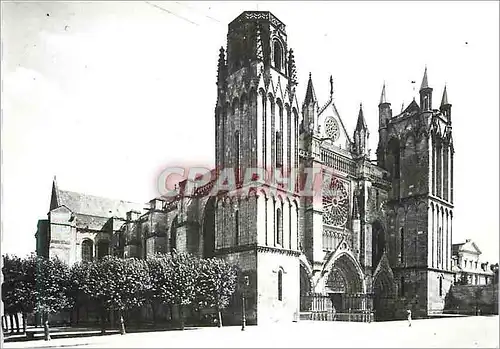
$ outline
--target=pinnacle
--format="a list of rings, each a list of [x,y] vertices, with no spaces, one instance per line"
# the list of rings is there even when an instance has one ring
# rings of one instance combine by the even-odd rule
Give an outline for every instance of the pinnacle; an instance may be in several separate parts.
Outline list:
[[[449,105],[448,100],[447,92],[447,88],[446,85],[445,85],[442,98],[441,105],[442,106]]]
[[[382,92],[381,93],[380,102],[379,104],[389,103],[387,102],[386,91],[385,83],[384,81]]]
[[[427,71],[427,67],[425,67],[424,75],[422,80],[422,84],[421,85],[420,90],[422,90],[426,88],[429,88],[428,82]]]

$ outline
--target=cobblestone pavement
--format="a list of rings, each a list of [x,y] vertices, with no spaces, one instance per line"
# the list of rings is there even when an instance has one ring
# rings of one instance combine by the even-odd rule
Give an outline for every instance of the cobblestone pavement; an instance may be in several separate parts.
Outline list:
[[[81,338],[55,339],[49,342],[39,341],[4,343],[5,348],[67,347],[86,348],[120,348],[149,347],[153,348],[186,347],[224,348],[235,347],[313,347],[367,347],[371,348],[382,347],[386,348],[423,347],[499,348],[499,316],[491,317],[469,317],[414,320],[411,327],[404,321],[376,323],[321,322],[304,322],[282,325],[250,326],[243,332],[237,327],[190,329],[183,331],[168,331],[141,333],[130,333],[124,336],[115,335]]]

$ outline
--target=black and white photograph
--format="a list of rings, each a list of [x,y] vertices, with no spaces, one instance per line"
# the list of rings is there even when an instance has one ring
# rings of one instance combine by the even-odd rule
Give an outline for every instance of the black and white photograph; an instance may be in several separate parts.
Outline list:
[[[1,343],[4,348],[195,348],[315,348],[499,348],[499,99],[500,1],[1,1]]]

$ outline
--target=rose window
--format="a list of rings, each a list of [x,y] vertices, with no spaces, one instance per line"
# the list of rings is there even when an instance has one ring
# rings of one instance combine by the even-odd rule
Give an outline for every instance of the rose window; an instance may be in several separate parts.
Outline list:
[[[334,141],[335,141],[339,138],[340,134],[339,126],[336,120],[332,117],[328,117],[325,122],[325,131],[326,135]]]
[[[325,224],[340,227],[344,226],[347,222],[348,218],[349,204],[348,190],[343,182],[335,178],[325,179],[323,190],[323,196],[322,200],[323,204],[323,220]]]

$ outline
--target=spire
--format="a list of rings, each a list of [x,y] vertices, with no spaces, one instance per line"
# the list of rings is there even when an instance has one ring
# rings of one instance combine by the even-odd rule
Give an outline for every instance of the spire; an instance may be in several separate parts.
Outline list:
[[[257,24],[256,35],[256,59],[260,61],[263,61],[263,47],[262,43],[260,26],[258,25]]]
[[[227,76],[227,67],[225,57],[225,52],[223,47],[221,47],[219,52],[218,69],[217,81],[217,85],[221,86],[224,82]]]
[[[427,67],[425,67],[424,76],[423,75],[422,83],[420,89],[421,90],[425,89],[429,87],[428,83],[427,72]]]
[[[333,95],[333,78],[331,74],[330,76],[330,97],[334,96]]]
[[[362,108],[362,104],[360,102],[360,107],[358,117],[356,128],[356,130],[367,130],[367,125],[364,117]]]
[[[389,102],[387,102],[386,93],[385,82],[384,80],[383,88],[381,94],[380,101],[379,105],[384,104]]]
[[[309,78],[306,93],[305,97],[304,104],[315,103],[317,102],[316,96],[313,85],[311,73],[309,73]]]
[[[446,84],[444,88],[441,104],[441,107],[448,105],[449,105],[448,101],[447,90]]]

